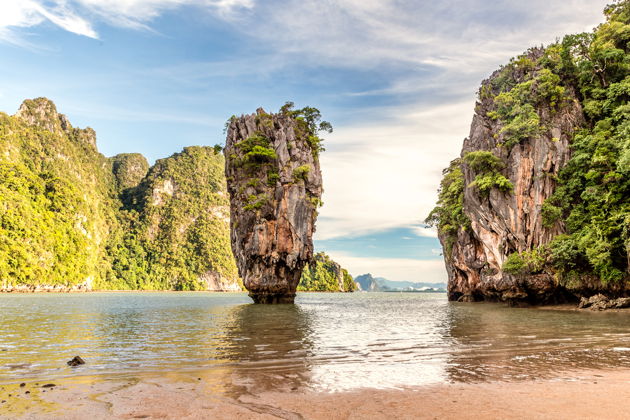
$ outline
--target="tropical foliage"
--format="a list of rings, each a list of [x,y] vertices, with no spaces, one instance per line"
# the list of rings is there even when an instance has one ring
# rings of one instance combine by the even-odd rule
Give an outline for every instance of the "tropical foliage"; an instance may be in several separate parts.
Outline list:
[[[312,263],[305,267],[297,290],[302,291],[352,292],[356,290],[356,286],[352,277],[347,270],[342,268],[327,255],[322,252],[316,254]]]

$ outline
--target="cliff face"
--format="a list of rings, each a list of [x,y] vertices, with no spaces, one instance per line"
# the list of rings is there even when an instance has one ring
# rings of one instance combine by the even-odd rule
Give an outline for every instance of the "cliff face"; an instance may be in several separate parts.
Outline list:
[[[133,271],[119,271],[119,277],[123,277],[132,282],[134,278],[150,287],[161,289],[235,291],[241,290],[235,263],[230,247],[229,230],[229,208],[225,180],[223,175],[224,161],[222,154],[210,147],[185,147],[182,152],[157,161],[149,170],[136,187],[125,190],[127,218],[133,236],[125,238],[130,249],[139,244],[145,256],[139,256],[146,269],[141,269],[135,276]],[[134,162],[125,166],[134,174],[138,172],[135,168],[143,166]]]
[[[231,226],[231,243],[241,277],[255,303],[292,303],[303,268],[313,257],[312,235],[322,192],[322,179],[317,155],[319,148],[317,135],[305,119],[297,118],[295,113],[287,109],[277,114],[269,114],[260,109],[254,114],[232,118],[228,126],[225,152],[226,160],[225,170],[230,198]]]
[[[461,155],[445,170],[437,206],[426,220],[437,227],[444,254],[449,280],[448,287],[449,299],[464,301],[488,300],[513,302],[544,303],[573,300],[599,292],[617,296],[628,294],[630,243],[630,164],[630,143],[627,139],[629,115],[626,111],[628,97],[626,89],[630,75],[627,38],[618,28],[630,28],[630,2],[624,1],[606,8],[607,21],[590,34],[567,36],[563,41],[545,48],[535,48],[513,60],[482,83],[469,136],[464,142]]]
[[[504,146],[509,140],[502,121],[491,116],[498,109],[494,99],[501,93],[496,84],[497,78],[507,78],[514,86],[536,77],[542,68],[523,70],[516,67],[496,72],[482,84],[480,99],[477,103],[469,137],[464,142],[461,154],[463,158],[472,152],[489,152],[500,161],[500,173],[512,183],[509,191],[493,188],[484,193],[472,183],[491,166],[492,162],[483,162],[480,168],[464,162],[462,169],[465,188],[463,194],[464,212],[470,221],[470,229],[460,230],[446,264],[449,277],[449,293],[452,299],[474,300],[481,299],[499,300],[528,299],[533,292],[544,300],[556,286],[553,277],[546,274],[521,278],[503,272],[503,265],[509,255],[516,252],[523,252],[547,244],[565,230],[562,221],[546,227],[543,223],[542,206],[555,190],[558,174],[570,158],[570,142],[576,130],[585,124],[582,109],[573,91],[566,89],[559,105],[553,107],[547,102],[541,101],[536,109],[541,129],[534,135],[511,147]],[[542,56],[542,50],[534,50],[526,57],[534,62]]]

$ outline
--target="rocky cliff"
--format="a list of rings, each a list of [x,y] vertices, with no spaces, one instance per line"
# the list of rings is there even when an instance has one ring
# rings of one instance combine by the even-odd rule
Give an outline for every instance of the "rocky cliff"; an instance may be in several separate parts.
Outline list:
[[[318,156],[321,147],[317,132],[320,128],[326,128],[326,123],[321,123],[319,112],[313,108],[292,111],[292,104],[287,104],[278,114],[269,114],[259,108],[255,114],[234,117],[229,121],[225,151],[226,161],[225,169],[230,197],[231,229],[231,243],[241,277],[253,300],[258,303],[292,303],[304,267],[313,257],[312,237],[322,190],[322,182]]]
[[[467,301],[486,300],[535,303],[548,303],[569,300],[602,291],[612,295],[623,295],[627,293],[630,216],[628,170],[627,106],[629,79],[627,31],[630,15],[630,4],[625,1],[606,8],[607,21],[593,33],[565,37],[563,41],[545,48],[534,48],[494,73],[481,84],[469,137],[464,141],[461,155],[444,172],[438,205],[426,221],[438,227],[449,278],[448,289],[450,299]]]

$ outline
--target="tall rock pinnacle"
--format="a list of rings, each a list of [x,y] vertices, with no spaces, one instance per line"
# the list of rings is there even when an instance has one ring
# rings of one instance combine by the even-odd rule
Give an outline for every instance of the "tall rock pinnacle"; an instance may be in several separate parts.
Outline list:
[[[313,257],[312,236],[315,230],[315,222],[322,192],[322,181],[318,157],[321,146],[317,131],[322,130],[331,130],[329,123],[319,122],[320,113],[312,107],[294,111],[290,102],[277,114],[268,114],[260,107],[255,114],[231,118],[228,126],[225,152],[227,185],[230,196],[232,250],[236,258],[239,272],[255,303],[293,303],[303,268]]]

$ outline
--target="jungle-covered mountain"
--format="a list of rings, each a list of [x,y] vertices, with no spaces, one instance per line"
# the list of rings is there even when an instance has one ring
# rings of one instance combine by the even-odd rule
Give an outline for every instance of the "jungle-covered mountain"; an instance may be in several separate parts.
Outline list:
[[[150,166],[142,154],[122,154],[107,158],[97,151],[95,130],[74,128],[63,114],[59,114],[53,102],[45,98],[24,101],[15,116],[0,113],[0,290],[83,290],[98,289],[137,290],[242,290],[230,245],[229,210],[224,171],[225,161],[220,147],[189,147]],[[329,280],[315,280],[314,274],[329,274],[322,266],[330,263],[317,260],[306,284],[318,284]]]

